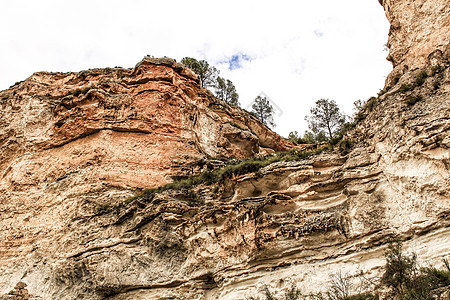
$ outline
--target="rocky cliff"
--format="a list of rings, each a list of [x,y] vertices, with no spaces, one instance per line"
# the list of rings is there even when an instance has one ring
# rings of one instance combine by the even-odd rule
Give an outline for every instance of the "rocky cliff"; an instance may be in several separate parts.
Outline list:
[[[8,290],[13,282],[31,272],[49,283],[29,283],[30,290],[44,298],[53,297],[52,268],[42,271],[41,267],[31,267],[39,261],[49,266],[67,255],[71,246],[63,250],[65,243],[86,243],[71,235],[87,236],[91,230],[101,230],[98,213],[102,208],[122,202],[145,188],[158,187],[170,182],[175,178],[198,174],[207,164],[221,163],[210,158],[241,158],[258,156],[286,149],[291,145],[245,111],[228,105],[216,99],[208,90],[200,88],[198,76],[189,69],[171,59],[157,59],[146,57],[133,69],[97,69],[74,73],[52,73],[40,72],[0,93],[0,146],[2,154],[0,158],[0,219],[1,237],[0,244],[1,292]],[[86,227],[76,225],[77,221],[86,222]],[[69,298],[76,294],[70,293]]]
[[[386,45],[389,49],[389,54],[387,59],[392,62],[394,69],[388,80],[388,84],[403,74],[415,69],[424,67],[428,65],[438,63],[434,60],[440,58],[445,51],[448,51],[450,26],[450,8],[447,0],[396,1],[398,0],[379,0],[385,9],[387,18],[390,23],[389,39]]]
[[[196,75],[171,60],[146,58],[133,69],[92,70],[74,74],[40,73],[2,93],[0,208],[1,247],[0,252],[0,293],[13,297],[27,285],[27,294],[47,299],[242,299],[256,295],[266,285],[278,296],[294,283],[306,293],[325,289],[333,273],[354,276],[363,270],[368,277],[378,276],[384,263],[383,254],[390,236],[403,240],[407,250],[417,252],[420,262],[436,263],[450,254],[450,81],[448,31],[449,10],[446,1],[413,1],[399,0],[382,2],[392,26],[389,39],[390,57],[395,69],[388,79],[383,94],[366,104],[362,119],[345,139],[356,142],[350,150],[330,151],[308,156],[298,152],[268,157],[239,164],[232,160],[220,162],[214,158],[248,157],[286,149],[290,146],[246,113],[217,101],[205,90],[200,89]],[[202,173],[204,180],[160,190],[150,190],[135,198],[138,188],[159,187],[176,177]]]

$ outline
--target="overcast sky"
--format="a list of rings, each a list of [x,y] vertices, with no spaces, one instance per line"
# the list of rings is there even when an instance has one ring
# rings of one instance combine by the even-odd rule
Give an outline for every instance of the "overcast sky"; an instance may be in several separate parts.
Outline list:
[[[6,89],[17,81],[23,80],[36,71],[78,71],[90,68],[122,66],[127,68],[134,67],[146,54],[158,57],[166,56],[180,60],[186,56],[207,60],[221,71],[220,75],[233,81],[239,94],[241,106],[247,109],[256,96],[264,92],[281,112],[275,119],[277,125],[274,130],[284,136],[295,129],[301,134],[308,128],[304,118],[317,99],[324,98],[335,99],[346,113],[351,114],[353,100],[370,98],[383,88],[385,78],[392,68],[385,58],[387,54],[384,45],[387,41],[389,25],[377,0],[253,1],[146,1],[140,0],[118,1],[79,0],[75,1],[44,1],[0,0],[0,90]]]

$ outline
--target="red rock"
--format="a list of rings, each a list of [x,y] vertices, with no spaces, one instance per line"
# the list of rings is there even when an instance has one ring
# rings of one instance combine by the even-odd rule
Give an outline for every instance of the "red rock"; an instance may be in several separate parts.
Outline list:
[[[11,179],[11,184],[17,185],[18,189],[25,184],[38,184],[50,179],[61,178],[80,168],[91,168],[89,180],[115,186],[149,188],[159,186],[171,181],[171,176],[189,175],[193,169],[192,164],[204,157],[235,157],[242,158],[285,149],[291,145],[242,109],[230,106],[218,100],[207,90],[201,88],[196,74],[170,58],[158,59],[146,57],[132,69],[97,69],[75,73],[36,73],[23,82],[2,93],[0,147],[3,154],[0,160],[0,167],[5,169],[8,164],[22,155],[38,157],[28,171],[34,175]]]

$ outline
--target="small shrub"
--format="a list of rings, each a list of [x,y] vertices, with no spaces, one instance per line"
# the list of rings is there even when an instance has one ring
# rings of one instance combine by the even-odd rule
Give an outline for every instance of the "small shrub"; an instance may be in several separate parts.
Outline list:
[[[300,300],[302,295],[300,290],[294,285],[292,285],[290,289],[285,292],[285,300]]]
[[[338,143],[338,147],[341,152],[348,152],[352,147],[354,143],[354,141],[350,139],[343,139]]]
[[[266,299],[267,300],[276,300],[272,293],[270,291],[267,286],[264,286],[264,292]]]
[[[393,289],[397,295],[402,294],[411,284],[411,280],[416,272],[416,255],[414,254],[408,256],[402,253],[402,243],[397,240],[389,242],[388,249],[385,253],[386,263],[385,268],[385,272],[382,277],[382,283]]]
[[[343,298],[343,300],[378,300],[379,298],[380,297],[376,294],[373,294],[369,292],[365,293],[364,293],[353,295]]]
[[[397,75],[393,77],[392,82],[393,85],[396,85],[399,81],[401,76],[398,74]]]
[[[77,97],[82,94],[86,94],[89,90],[93,88],[94,87],[89,86],[87,87],[81,88],[73,90],[69,92],[69,95],[73,95],[73,96]]]
[[[419,274],[411,278],[411,282],[403,292],[402,295],[402,299],[426,300],[431,299],[440,299],[441,294],[445,291],[440,288],[450,287],[450,270],[440,270],[436,268],[432,267],[422,268]]]
[[[425,278],[430,284],[433,290],[442,287],[450,287],[450,267],[448,263],[448,260],[444,259],[443,261],[445,266],[445,269],[438,269],[434,267],[430,267],[422,268],[421,271],[421,276]]]
[[[239,165],[234,169],[233,173],[236,175],[244,175],[250,173],[256,172],[257,171],[264,166],[265,166],[264,162],[260,161],[248,161]]]
[[[360,111],[361,112],[357,112],[355,115],[354,120],[355,123],[358,123],[366,118],[367,115]]]
[[[132,202],[140,197],[140,194],[139,196],[137,195],[135,196],[133,196],[126,199],[123,203],[126,207],[127,206]]]
[[[444,268],[440,269],[433,267],[421,268],[419,271],[416,266],[416,256],[403,254],[402,249],[402,245],[400,241],[394,240],[389,242],[388,249],[385,253],[386,260],[385,271],[380,284],[371,282],[371,288],[367,289],[362,286],[358,287],[353,284],[350,276],[344,276],[340,273],[335,274],[330,277],[330,286],[327,292],[323,293],[312,293],[304,296],[294,285],[289,289],[284,289],[285,300],[376,300],[380,300],[379,289],[384,290],[386,286],[392,289],[395,293],[384,299],[415,300],[442,299],[443,294],[450,292],[450,264],[448,260],[444,259]],[[263,292],[265,299],[275,299],[274,294],[264,285]],[[259,298],[252,297],[248,299],[259,300]],[[355,293],[357,289],[359,292]]]
[[[338,273],[331,276],[331,285],[328,292],[327,293],[328,298],[332,300],[340,300],[347,299],[350,295],[352,289],[352,285],[351,281],[348,276],[343,276],[341,272]]]
[[[410,91],[414,89],[414,86],[410,84],[402,84],[398,91],[401,92],[406,92]]]
[[[428,73],[424,70],[420,72],[416,77],[414,83],[417,86],[419,86],[423,85],[423,84],[428,76]]]
[[[200,181],[205,184],[210,185],[216,182],[217,182],[218,177],[217,174],[211,171],[206,171],[199,176],[201,176]]]
[[[372,97],[368,99],[365,105],[365,108],[370,112],[371,112],[377,103],[378,101],[376,97]]]
[[[407,105],[410,106],[411,106],[424,99],[423,98],[421,95],[417,95],[415,96],[409,96],[406,101]]]

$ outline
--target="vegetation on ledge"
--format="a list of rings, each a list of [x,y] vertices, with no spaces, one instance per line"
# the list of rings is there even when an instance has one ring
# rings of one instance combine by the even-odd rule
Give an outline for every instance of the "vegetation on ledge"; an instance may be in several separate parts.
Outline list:
[[[256,173],[261,169],[275,162],[283,162],[303,160],[320,153],[331,150],[333,148],[327,145],[314,150],[309,151],[296,149],[265,156],[240,160],[236,159],[231,159],[224,162],[226,166],[213,170],[209,170],[205,171],[199,175],[180,179],[173,182],[157,188],[143,190],[141,193],[133,197],[128,198],[124,203],[126,206],[136,199],[143,198],[149,200],[153,199],[155,194],[168,190],[191,190],[192,188],[201,184],[210,185],[223,183],[226,180],[252,173]],[[347,149],[352,143],[347,141],[338,146]]]
[[[402,250],[402,243],[397,240],[393,240],[388,243],[388,248],[385,254],[386,263],[384,267],[384,274],[379,278],[369,279],[362,273],[356,276],[360,283],[358,285],[354,284],[354,280],[355,276],[346,276],[341,273],[330,276],[330,284],[328,290],[322,293],[303,294],[295,285],[284,291],[284,298],[277,298],[271,290],[266,286],[263,287],[263,291],[264,298],[254,297],[250,297],[249,300],[275,300],[279,299],[294,300],[376,300],[381,299],[414,300],[445,299],[450,295],[450,262],[446,259],[442,260],[444,264],[443,268],[438,268],[430,266],[419,268],[417,265],[417,257],[414,253],[410,254],[405,254]]]

